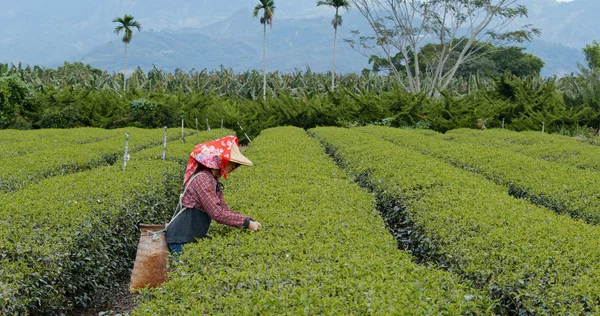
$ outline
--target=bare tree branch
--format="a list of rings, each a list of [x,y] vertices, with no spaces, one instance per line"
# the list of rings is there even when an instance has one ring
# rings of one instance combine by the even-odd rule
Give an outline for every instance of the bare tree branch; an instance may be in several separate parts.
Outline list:
[[[526,26],[520,29],[509,31],[510,27],[517,17],[527,17],[527,8],[517,4],[517,0],[349,0],[368,21],[374,36],[361,36],[355,41],[348,41],[354,47],[360,47],[385,58],[391,71],[404,89],[410,92],[424,92],[430,95],[437,89],[446,89],[453,79],[461,65],[479,56],[480,52],[489,44],[508,43],[529,40],[539,34],[539,30]],[[434,45],[433,51],[436,55],[425,58],[420,50],[425,46]]]

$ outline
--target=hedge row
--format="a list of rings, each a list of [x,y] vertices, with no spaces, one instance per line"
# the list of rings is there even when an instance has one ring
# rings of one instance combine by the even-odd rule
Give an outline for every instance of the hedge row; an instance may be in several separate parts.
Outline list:
[[[459,129],[448,132],[440,138],[454,142],[471,144],[479,146],[486,146],[513,151],[532,157],[576,167],[580,169],[586,169],[600,171],[600,147],[591,143],[578,140],[574,138],[561,135],[543,135],[539,132],[517,132],[499,129],[485,130]]]
[[[25,155],[6,159],[0,166],[0,192],[6,192],[20,189],[27,184],[36,182],[43,178],[76,172],[114,163],[118,161],[122,162],[125,146],[125,132],[120,137],[110,138],[97,142],[74,145],[64,145],[50,148]],[[162,129],[151,130],[136,128],[125,129],[131,136],[129,140],[129,154],[134,153],[145,148],[161,144],[164,133]],[[171,128],[168,132],[168,139],[176,139],[181,137],[181,130]],[[187,135],[191,134],[193,130],[186,130]],[[73,140],[77,137],[74,133]]]
[[[124,171],[118,166],[103,167],[74,174],[45,179],[22,190],[0,195],[0,310],[2,314],[57,314],[74,307],[85,306],[97,291],[109,288],[120,278],[130,273],[139,235],[135,224],[140,222],[161,223],[168,219],[175,205],[181,184],[180,167],[176,163],[139,161],[131,165]]]
[[[286,127],[265,130],[252,143],[244,153],[255,163],[255,167],[242,167],[231,175],[225,186],[226,198],[233,208],[253,217],[263,223],[263,231],[256,233],[215,224],[211,229],[212,239],[204,239],[195,244],[186,245],[183,254],[170,277],[170,281],[161,288],[147,292],[133,315],[171,315],[178,314],[197,315],[216,314],[239,315],[327,314],[348,315],[387,314],[485,314],[493,303],[479,292],[463,284],[452,274],[414,264],[410,256],[398,250],[392,236],[388,233],[371,197],[346,177],[324,153],[318,142],[309,138],[302,129]]]
[[[0,134],[0,143],[5,143],[23,141],[30,141],[38,139],[61,139],[65,141],[72,140],[73,138],[73,134],[81,135],[86,138],[92,139],[102,134],[112,134],[115,130],[109,130],[100,128],[88,127],[80,127],[82,128],[62,129],[48,129],[26,130],[3,129]]]
[[[326,144],[334,156],[363,185],[374,191],[390,222],[395,222],[400,242],[421,260],[435,263],[472,281],[476,286],[487,290],[494,299],[500,299],[501,305],[495,313],[524,315],[535,314],[554,315],[600,313],[600,244],[600,231],[595,227],[509,196],[504,187],[487,180],[483,176],[458,169],[442,161],[422,154],[414,150],[396,146],[376,135],[338,128],[318,128],[310,131]]]
[[[600,224],[600,187],[596,184],[600,183],[600,174],[526,156],[522,154],[490,147],[482,147],[465,143],[454,143],[445,140],[441,134],[430,133],[426,135],[414,130],[405,130],[382,127],[365,127],[358,130],[390,140],[399,145],[415,149],[421,152],[446,160],[454,165],[468,170],[477,172],[498,183],[507,186],[511,194],[520,198],[525,198],[535,204],[550,208],[558,213],[566,213],[577,219],[582,219],[591,224]]]
[[[10,158],[32,153],[42,150],[53,148],[60,146],[69,145],[90,143],[100,141],[105,139],[124,135],[127,129],[108,130],[97,128],[84,127],[86,128],[64,129],[49,129],[22,131],[20,130],[4,130],[0,131],[0,159]]]

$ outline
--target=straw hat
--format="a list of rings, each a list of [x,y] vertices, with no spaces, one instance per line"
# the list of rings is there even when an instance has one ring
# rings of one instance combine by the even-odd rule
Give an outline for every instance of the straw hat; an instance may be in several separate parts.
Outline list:
[[[239,147],[234,143],[233,143],[230,154],[230,161],[233,162],[237,163],[241,165],[249,166],[253,166],[253,163],[241,153]]]

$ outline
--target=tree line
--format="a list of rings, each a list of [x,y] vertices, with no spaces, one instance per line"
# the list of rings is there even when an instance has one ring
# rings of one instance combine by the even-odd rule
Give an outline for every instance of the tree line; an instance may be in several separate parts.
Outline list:
[[[266,53],[267,43],[267,24],[272,28],[273,24],[273,20],[276,8],[274,0],[258,0],[258,3],[253,10],[253,15],[255,18],[260,16],[259,20],[263,27],[264,36],[263,55],[263,99],[266,100],[267,94],[267,73],[266,69],[267,61]],[[141,24],[131,15],[125,14],[124,16],[113,19],[113,23],[118,23],[114,30],[118,36],[122,31],[124,34],[122,41],[125,45],[124,53],[123,90],[126,90],[127,52],[127,46],[132,40],[134,28],[141,32]],[[335,87],[335,61],[337,38],[337,28],[342,25],[343,19],[339,13],[340,9],[349,9],[350,3],[346,0],[326,0],[316,2],[316,6],[327,6],[335,9],[335,15],[332,24],[334,28],[333,59],[332,65],[331,86],[333,90]]]
[[[178,126],[181,115],[188,127],[195,127],[196,117],[203,123],[234,128],[245,126],[251,136],[266,128],[281,125],[293,125],[308,128],[321,125],[351,126],[369,124],[425,127],[443,131],[459,127],[488,128],[502,125],[515,130],[537,129],[545,124],[546,130],[567,132],[577,126],[599,127],[598,109],[600,45],[595,42],[584,49],[587,65],[580,65],[578,73],[560,79],[539,77],[544,62],[520,48],[503,44],[528,40],[540,32],[528,25],[517,31],[504,32],[499,27],[527,14],[527,9],[511,0],[462,1],[458,0],[412,1],[399,0],[351,1],[329,0],[316,3],[334,8],[334,52],[331,72],[327,74],[314,73],[309,69],[292,73],[266,72],[266,54],[262,74],[255,70],[238,73],[226,68],[211,71],[181,70],[169,73],[155,67],[146,72],[138,68],[126,79],[126,49],[123,74],[114,74],[79,63],[67,63],[56,69],[18,65],[0,64],[0,128],[65,128],[83,126],[111,128],[131,125],[146,127]],[[339,10],[357,8],[371,24],[373,36],[354,31],[355,38],[347,41],[352,47],[363,52],[373,66],[359,74],[335,74],[335,56],[337,29],[343,22]],[[266,25],[272,27],[275,8],[274,0],[260,0],[252,14],[261,21],[266,41]],[[142,29],[132,16],[114,18],[116,34],[124,33],[123,41],[126,47],[131,41],[133,29]]]
[[[430,97],[424,92],[408,92],[391,76],[378,75],[370,71],[359,74],[336,75],[336,89],[331,89],[331,74],[313,72],[309,69],[292,73],[267,73],[267,98],[263,99],[263,74],[255,70],[237,74],[228,69],[168,73],[155,67],[146,73],[138,67],[128,79],[127,89],[123,90],[123,75],[114,74],[79,63],[67,63],[55,69],[17,65],[0,64],[0,128],[67,128],[85,126],[112,128],[127,126],[151,127],[178,126],[183,114],[186,126],[194,128],[197,117],[201,128],[222,126],[238,130],[242,125],[251,137],[266,128],[283,125],[292,125],[307,128],[318,126],[353,126],[366,124],[431,128],[440,131],[463,127],[477,128],[504,127],[516,130],[537,130],[544,124],[547,132],[568,132],[580,126],[600,127],[600,69],[594,64],[600,60],[593,55],[600,47],[598,43],[586,46],[586,56],[590,56],[588,65],[580,65],[580,72],[561,78],[542,78],[538,75],[519,76],[508,71],[498,74],[480,74],[467,72],[464,76],[455,78],[439,97]]]
[[[448,88],[456,76],[463,76],[471,68],[484,72],[499,73],[510,67],[516,75],[539,74],[544,62],[535,56],[523,53],[523,48],[508,45],[528,41],[541,34],[540,30],[528,24],[516,29],[512,25],[515,19],[528,16],[527,7],[518,4],[516,0],[493,0],[473,1],[451,0],[327,0],[317,2],[316,6],[326,6],[336,9],[332,24],[334,29],[332,69],[331,74],[331,90],[335,89],[335,62],[337,43],[337,31],[343,20],[339,10],[349,10],[351,5],[363,15],[370,25],[370,30],[353,30],[354,38],[344,40],[352,48],[362,53],[373,63],[373,71],[386,71],[405,91],[415,93],[423,92],[430,96],[439,96],[441,91]],[[263,60],[263,100],[267,97],[266,69],[267,25],[272,28],[276,8],[274,0],[259,0],[252,14],[259,19],[264,31]],[[126,71],[127,45],[131,42],[133,28],[141,29],[141,25],[130,15],[113,19],[118,24],[114,33],[124,32],[125,56],[124,75]],[[123,82],[125,90],[126,78]]]

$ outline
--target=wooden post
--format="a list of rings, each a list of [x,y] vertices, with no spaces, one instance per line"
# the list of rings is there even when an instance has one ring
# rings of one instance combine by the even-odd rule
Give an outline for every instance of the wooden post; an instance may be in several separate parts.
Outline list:
[[[206,117],[207,132],[208,131],[212,130],[210,128],[210,127],[208,119],[208,117]]]
[[[195,119],[196,133],[197,139],[198,137],[198,117],[199,116],[195,115]]]
[[[124,159],[123,170],[125,170],[127,163],[130,157],[128,153],[128,144],[130,136],[130,134],[128,133],[125,134],[126,138],[125,149],[124,155]]]
[[[163,144],[162,159],[163,160],[165,160],[166,156],[166,152],[167,134],[167,126],[164,126]]]
[[[222,117],[221,124],[221,129],[223,129],[223,126],[224,120]]]
[[[502,129],[504,129],[505,122],[505,118],[503,118],[502,121]]]

